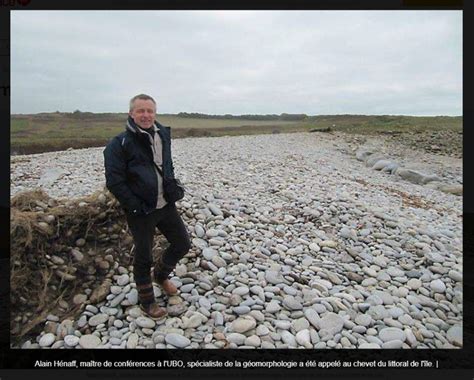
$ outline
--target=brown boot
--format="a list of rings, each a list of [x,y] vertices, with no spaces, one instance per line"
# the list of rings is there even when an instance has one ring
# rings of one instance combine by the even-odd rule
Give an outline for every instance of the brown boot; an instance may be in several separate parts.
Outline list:
[[[167,278],[169,274],[174,270],[174,266],[166,265],[163,261],[162,256],[160,256],[155,264],[154,268],[152,272],[152,276],[155,283],[161,286],[161,287],[168,296],[172,296],[177,294],[178,290],[176,286]]]
[[[164,280],[158,283],[167,295],[170,296],[176,295],[178,292],[178,290],[171,280],[167,279]]]
[[[145,312],[147,315],[153,319],[159,319],[163,317],[167,314],[166,310],[158,306],[158,305],[155,301],[152,282],[144,284],[137,285],[138,296],[141,310]]]
[[[161,318],[166,317],[167,313],[166,309],[159,307],[159,306],[156,302],[152,302],[154,303],[144,305],[140,305],[141,310],[145,312],[148,316],[149,317],[156,320]]]

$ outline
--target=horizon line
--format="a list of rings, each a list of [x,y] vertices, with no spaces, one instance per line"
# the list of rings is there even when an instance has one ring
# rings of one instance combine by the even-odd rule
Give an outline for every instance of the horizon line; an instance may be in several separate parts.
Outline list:
[[[457,115],[438,114],[436,115],[424,115],[402,114],[392,114],[388,113],[384,114],[342,113],[326,114],[317,114],[295,113],[284,112],[279,114],[273,113],[245,113],[241,114],[221,113],[187,112],[189,111],[180,111],[175,113],[168,112],[156,113],[156,115],[179,115],[180,113],[189,114],[196,114],[214,116],[271,116],[294,115],[304,115],[308,117],[323,116],[398,116],[421,117],[463,117],[463,114]],[[98,112],[76,110],[76,111],[47,111],[32,113],[10,113],[10,116],[25,116],[45,114],[72,114],[77,111],[82,113],[101,114],[128,114],[128,112]]]

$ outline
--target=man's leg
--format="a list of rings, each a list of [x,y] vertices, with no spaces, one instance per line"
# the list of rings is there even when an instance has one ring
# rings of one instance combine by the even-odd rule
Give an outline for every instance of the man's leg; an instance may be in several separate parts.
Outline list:
[[[191,244],[188,231],[174,204],[171,204],[164,207],[163,209],[159,210],[160,214],[158,218],[157,226],[158,228],[166,238],[170,244],[169,246],[162,254],[155,264],[154,275],[156,281],[163,286],[164,290],[168,293],[175,293],[175,286],[171,284],[166,284],[169,275],[175,267],[179,260],[189,251]]]
[[[148,215],[134,216],[127,215],[127,219],[130,230],[132,234],[135,246],[134,267],[134,276],[140,303],[143,308],[151,317],[158,318],[165,315],[166,311],[158,307],[155,301],[151,276],[150,275],[150,270],[152,263],[152,249],[156,223],[154,213]]]

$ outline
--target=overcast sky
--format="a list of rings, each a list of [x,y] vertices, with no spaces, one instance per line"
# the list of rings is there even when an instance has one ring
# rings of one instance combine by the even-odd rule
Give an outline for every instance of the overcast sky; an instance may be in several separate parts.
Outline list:
[[[271,113],[350,114],[462,115],[462,11],[198,11],[12,11],[11,28],[11,113],[30,113],[60,111],[127,112],[129,98],[138,93],[148,93],[158,101],[158,113],[198,112],[213,114],[267,114]]]

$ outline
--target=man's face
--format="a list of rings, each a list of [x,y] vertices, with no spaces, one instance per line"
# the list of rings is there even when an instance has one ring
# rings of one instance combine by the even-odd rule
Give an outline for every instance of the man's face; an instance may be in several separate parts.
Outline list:
[[[156,112],[156,107],[154,103],[150,100],[136,99],[133,104],[133,109],[129,113],[129,114],[135,122],[139,126],[144,129],[147,129],[153,126]]]

